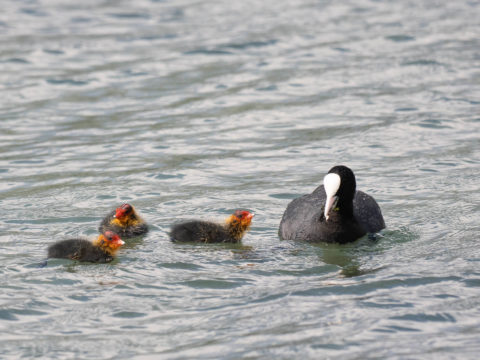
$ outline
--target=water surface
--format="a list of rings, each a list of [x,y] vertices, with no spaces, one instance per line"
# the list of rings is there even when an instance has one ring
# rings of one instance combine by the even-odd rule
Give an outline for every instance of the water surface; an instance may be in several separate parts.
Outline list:
[[[475,358],[480,350],[480,242],[479,237],[480,191],[480,4],[474,0],[435,4],[429,1],[243,1],[92,1],[28,0],[4,2],[0,16],[0,274],[0,358],[11,359],[40,357],[55,359],[106,358],[166,359],[311,358]],[[316,188],[330,167],[344,163],[356,172],[358,188],[377,198],[388,226],[378,241],[363,239],[345,246],[280,241],[277,234],[279,221],[289,201]],[[132,202],[152,227],[145,238],[130,240],[112,264],[94,265],[55,260],[40,268],[50,242],[76,236],[94,238],[101,218],[121,202]],[[238,207],[256,212],[253,227],[240,246],[201,246],[172,244],[167,237],[171,223],[193,217],[220,221]]]

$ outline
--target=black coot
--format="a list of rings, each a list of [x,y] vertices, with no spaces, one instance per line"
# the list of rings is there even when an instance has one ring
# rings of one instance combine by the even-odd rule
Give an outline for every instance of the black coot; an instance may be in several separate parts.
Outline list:
[[[373,234],[386,227],[380,208],[374,198],[361,191],[356,191],[355,175],[348,167],[340,165],[332,168],[324,178],[324,185],[320,185],[310,194],[305,195],[290,202],[284,213],[280,224],[279,233],[281,238],[291,240],[302,240],[314,242],[345,243],[352,242],[368,233]]]

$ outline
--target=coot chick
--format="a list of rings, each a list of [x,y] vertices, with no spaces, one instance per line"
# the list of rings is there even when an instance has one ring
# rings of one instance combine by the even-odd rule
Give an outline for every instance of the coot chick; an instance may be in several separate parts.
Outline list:
[[[356,182],[354,173],[347,166],[341,166],[332,167],[324,179],[324,185],[320,185],[310,194],[304,195],[290,202],[285,211],[280,224],[279,234],[281,238],[291,240],[302,240],[314,242],[343,243],[352,242],[368,233],[372,234],[378,232],[386,226],[379,206],[374,198],[361,191],[356,191]]]
[[[254,214],[244,210],[236,210],[232,215],[227,218],[225,224],[220,224],[204,221],[194,220],[174,225],[171,230],[170,235],[172,241],[183,242],[221,243],[236,243],[240,242],[243,236],[249,229]]]
[[[48,258],[62,258],[87,262],[100,263],[104,263],[112,261],[114,258],[115,254],[124,243],[118,235],[110,231],[105,231],[104,233],[99,235],[93,242],[85,239],[70,239],[57,242],[48,247]]]
[[[108,214],[102,221],[99,227],[99,232],[103,232],[108,230],[116,233],[123,238],[129,238],[144,235],[149,231],[148,226],[142,218],[137,213],[132,205],[125,203]]]

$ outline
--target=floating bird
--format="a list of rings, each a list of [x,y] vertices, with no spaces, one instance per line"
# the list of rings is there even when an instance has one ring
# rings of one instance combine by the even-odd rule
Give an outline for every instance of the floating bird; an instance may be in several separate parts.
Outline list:
[[[132,205],[125,203],[108,214],[102,221],[99,227],[99,232],[108,231],[106,230],[112,231],[118,234],[123,238],[129,238],[143,235],[148,232],[148,226],[142,218],[137,213]]]
[[[293,240],[302,240],[314,242],[343,243],[352,242],[368,233],[373,234],[378,232],[386,226],[379,206],[374,198],[361,191],[356,191],[356,183],[355,176],[352,170],[345,166],[340,165],[332,168],[324,178],[324,184],[319,186],[311,193],[295,199],[289,203],[283,215],[279,229],[279,234],[282,239]]]
[[[220,224],[198,220],[194,220],[174,225],[171,230],[170,235],[172,241],[185,242],[219,243],[236,243],[240,242],[244,234],[249,230],[254,214],[248,211],[242,210],[236,210],[233,214],[226,219],[225,224]]]
[[[110,231],[106,231],[101,234],[92,242],[88,240],[75,238],[60,241],[53,244],[48,248],[48,258],[62,258],[87,262],[100,263],[104,263],[112,261],[117,251],[124,243],[118,235]]]

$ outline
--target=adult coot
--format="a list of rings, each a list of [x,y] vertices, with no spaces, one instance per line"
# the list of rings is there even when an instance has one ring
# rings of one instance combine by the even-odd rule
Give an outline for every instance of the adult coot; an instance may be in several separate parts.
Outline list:
[[[170,235],[172,241],[183,242],[223,243],[236,243],[240,242],[243,236],[249,228],[254,214],[244,210],[236,210],[232,215],[227,218],[225,224],[218,224],[206,221],[194,220],[174,225],[171,230]]]
[[[282,217],[279,230],[280,238],[294,240],[302,240],[314,242],[345,243],[351,242],[368,233],[375,233],[386,227],[380,208],[374,198],[361,191],[356,191],[356,182],[354,173],[348,167],[340,165],[332,168],[324,178],[324,185],[320,185],[310,194],[304,195],[290,202]]]
[[[99,263],[104,263],[112,261],[114,258],[115,254],[124,243],[117,234],[110,231],[107,231],[97,237],[93,242],[85,239],[70,239],[57,242],[48,247],[48,258],[62,258],[81,261]]]
[[[99,232],[110,231],[117,233],[123,238],[129,238],[143,235],[148,232],[148,226],[142,218],[138,214],[133,206],[127,203],[125,203],[108,214],[102,221],[99,227]]]

